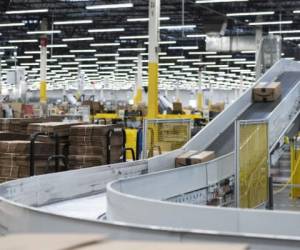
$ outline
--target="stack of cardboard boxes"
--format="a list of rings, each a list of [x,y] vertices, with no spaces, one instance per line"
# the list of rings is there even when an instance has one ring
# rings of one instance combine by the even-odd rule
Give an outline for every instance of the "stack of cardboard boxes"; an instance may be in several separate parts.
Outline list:
[[[30,172],[30,141],[15,141],[0,141],[0,183],[3,182],[19,178],[28,177]],[[49,156],[53,154],[54,150],[53,145],[48,143],[37,142],[35,149],[35,174],[44,174],[48,171],[53,171],[50,169],[48,169],[48,165],[47,160]]]
[[[70,135],[69,140],[70,144],[69,151],[69,164],[71,169],[75,169],[103,165],[109,163],[109,157],[110,159],[110,163],[116,163],[121,162],[121,158],[123,153],[123,146],[122,148],[123,139],[122,132],[118,131],[111,136],[110,143],[111,147],[108,147],[108,133],[111,129],[115,129],[119,128],[115,125],[80,125],[78,126],[73,126],[70,130]]]

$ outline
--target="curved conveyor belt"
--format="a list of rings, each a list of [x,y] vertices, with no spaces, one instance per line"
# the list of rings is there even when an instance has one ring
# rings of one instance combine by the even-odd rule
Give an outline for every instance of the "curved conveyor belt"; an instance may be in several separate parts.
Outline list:
[[[298,84],[300,79],[299,64],[291,61],[281,60],[259,80],[267,83],[277,78],[283,83],[283,100],[276,103],[262,104],[251,104],[251,89],[221,114],[187,144],[182,148],[171,153],[148,160],[105,166],[21,179],[0,185],[0,234],[25,232],[52,233],[64,232],[99,233],[107,235],[113,239],[121,239],[187,241],[241,242],[250,244],[251,249],[299,249],[300,245],[300,217],[297,213],[256,211],[233,209],[202,207],[184,204],[176,204],[163,201],[175,193],[179,193],[189,189],[194,190],[205,182],[214,183],[221,177],[232,171],[233,155],[228,153],[233,152],[233,124],[236,119],[258,119],[267,118],[270,113],[284,104],[286,98]],[[108,213],[108,219],[117,218],[113,221],[102,221],[90,218],[79,218],[75,216],[64,216],[43,210],[43,206],[79,199],[85,197],[98,195],[105,192],[108,183],[125,177],[135,177],[109,184],[107,191]],[[174,160],[177,155],[187,150],[203,150],[208,148],[216,150],[220,157],[204,166],[195,166],[173,170],[168,170],[174,168]],[[148,171],[154,174],[140,176]],[[153,173],[161,170],[167,170],[163,172]],[[254,227],[254,221],[259,222]]]

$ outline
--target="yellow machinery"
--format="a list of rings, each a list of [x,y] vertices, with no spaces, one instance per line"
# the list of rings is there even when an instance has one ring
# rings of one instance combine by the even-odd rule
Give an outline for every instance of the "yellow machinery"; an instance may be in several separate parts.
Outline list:
[[[300,186],[299,188],[300,182],[300,166],[299,168],[300,162],[300,137],[296,137],[294,140],[290,140],[291,167],[291,179],[290,181],[292,185],[291,192],[291,198],[293,199],[300,198]]]

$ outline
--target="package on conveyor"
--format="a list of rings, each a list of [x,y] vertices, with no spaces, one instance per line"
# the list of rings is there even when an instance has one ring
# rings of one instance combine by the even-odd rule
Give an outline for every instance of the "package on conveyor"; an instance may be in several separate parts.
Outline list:
[[[29,176],[30,170],[30,141],[0,141],[0,182],[12,180]],[[44,174],[48,171],[54,171],[52,168],[48,169],[48,161],[49,156],[54,154],[54,148],[52,144],[44,143],[40,142],[36,142],[35,147],[34,163],[35,167],[35,174]],[[51,163],[50,166],[54,166]]]
[[[184,153],[175,158],[175,166],[176,168],[186,166],[198,164],[207,162],[208,161],[213,160],[215,157],[215,152],[213,151],[204,151],[200,152],[194,151],[188,151]]]
[[[281,95],[282,91],[280,82],[274,82],[269,84],[263,83],[258,84],[257,86],[253,88],[253,100],[256,102],[272,102],[278,100]]]
[[[70,168],[82,168],[94,166],[108,164],[108,156],[110,159],[110,163],[117,163],[121,161],[121,157],[123,152],[123,135],[119,125],[100,125],[90,124],[88,125],[84,125],[72,126],[70,130],[69,143],[70,143],[69,152],[69,162]],[[108,150],[108,133],[112,128],[115,131],[110,138],[110,147]]]

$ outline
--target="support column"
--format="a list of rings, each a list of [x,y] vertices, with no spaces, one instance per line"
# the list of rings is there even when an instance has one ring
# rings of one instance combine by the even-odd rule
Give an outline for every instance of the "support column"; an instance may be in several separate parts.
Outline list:
[[[159,59],[159,44],[160,34],[159,30],[160,22],[160,0],[149,0],[149,44],[148,51],[149,53],[148,72],[148,118],[153,119],[157,118],[158,114],[158,81],[159,75],[158,76],[159,65],[158,67]]]
[[[143,72],[142,65],[143,67],[142,60],[142,55],[140,54],[138,55],[137,68],[137,74],[136,81],[135,92],[134,101],[134,105],[138,105],[138,104],[142,103],[143,99],[142,92],[142,76]]]
[[[243,88],[244,84],[243,86],[243,80],[244,78],[242,72],[240,75],[240,80],[239,93],[239,97],[241,97],[243,93]]]
[[[200,67],[198,75],[198,86],[197,101],[197,107],[199,111],[202,111],[203,109],[203,98],[202,83],[202,72]]]
[[[261,44],[263,37],[263,31],[262,26],[257,26],[255,32],[256,51],[256,59],[255,57],[256,63],[256,77],[257,81],[261,76],[262,72],[262,55]],[[259,15],[256,19],[257,23],[258,22],[262,21],[262,17],[260,16]]]
[[[43,117],[47,116],[47,81],[46,83],[47,77],[47,43],[48,43],[47,39],[47,35],[46,34],[41,36],[40,41],[40,47],[41,51],[40,58],[40,113]],[[47,21],[48,20],[44,19],[41,24],[41,30],[47,30]]]

